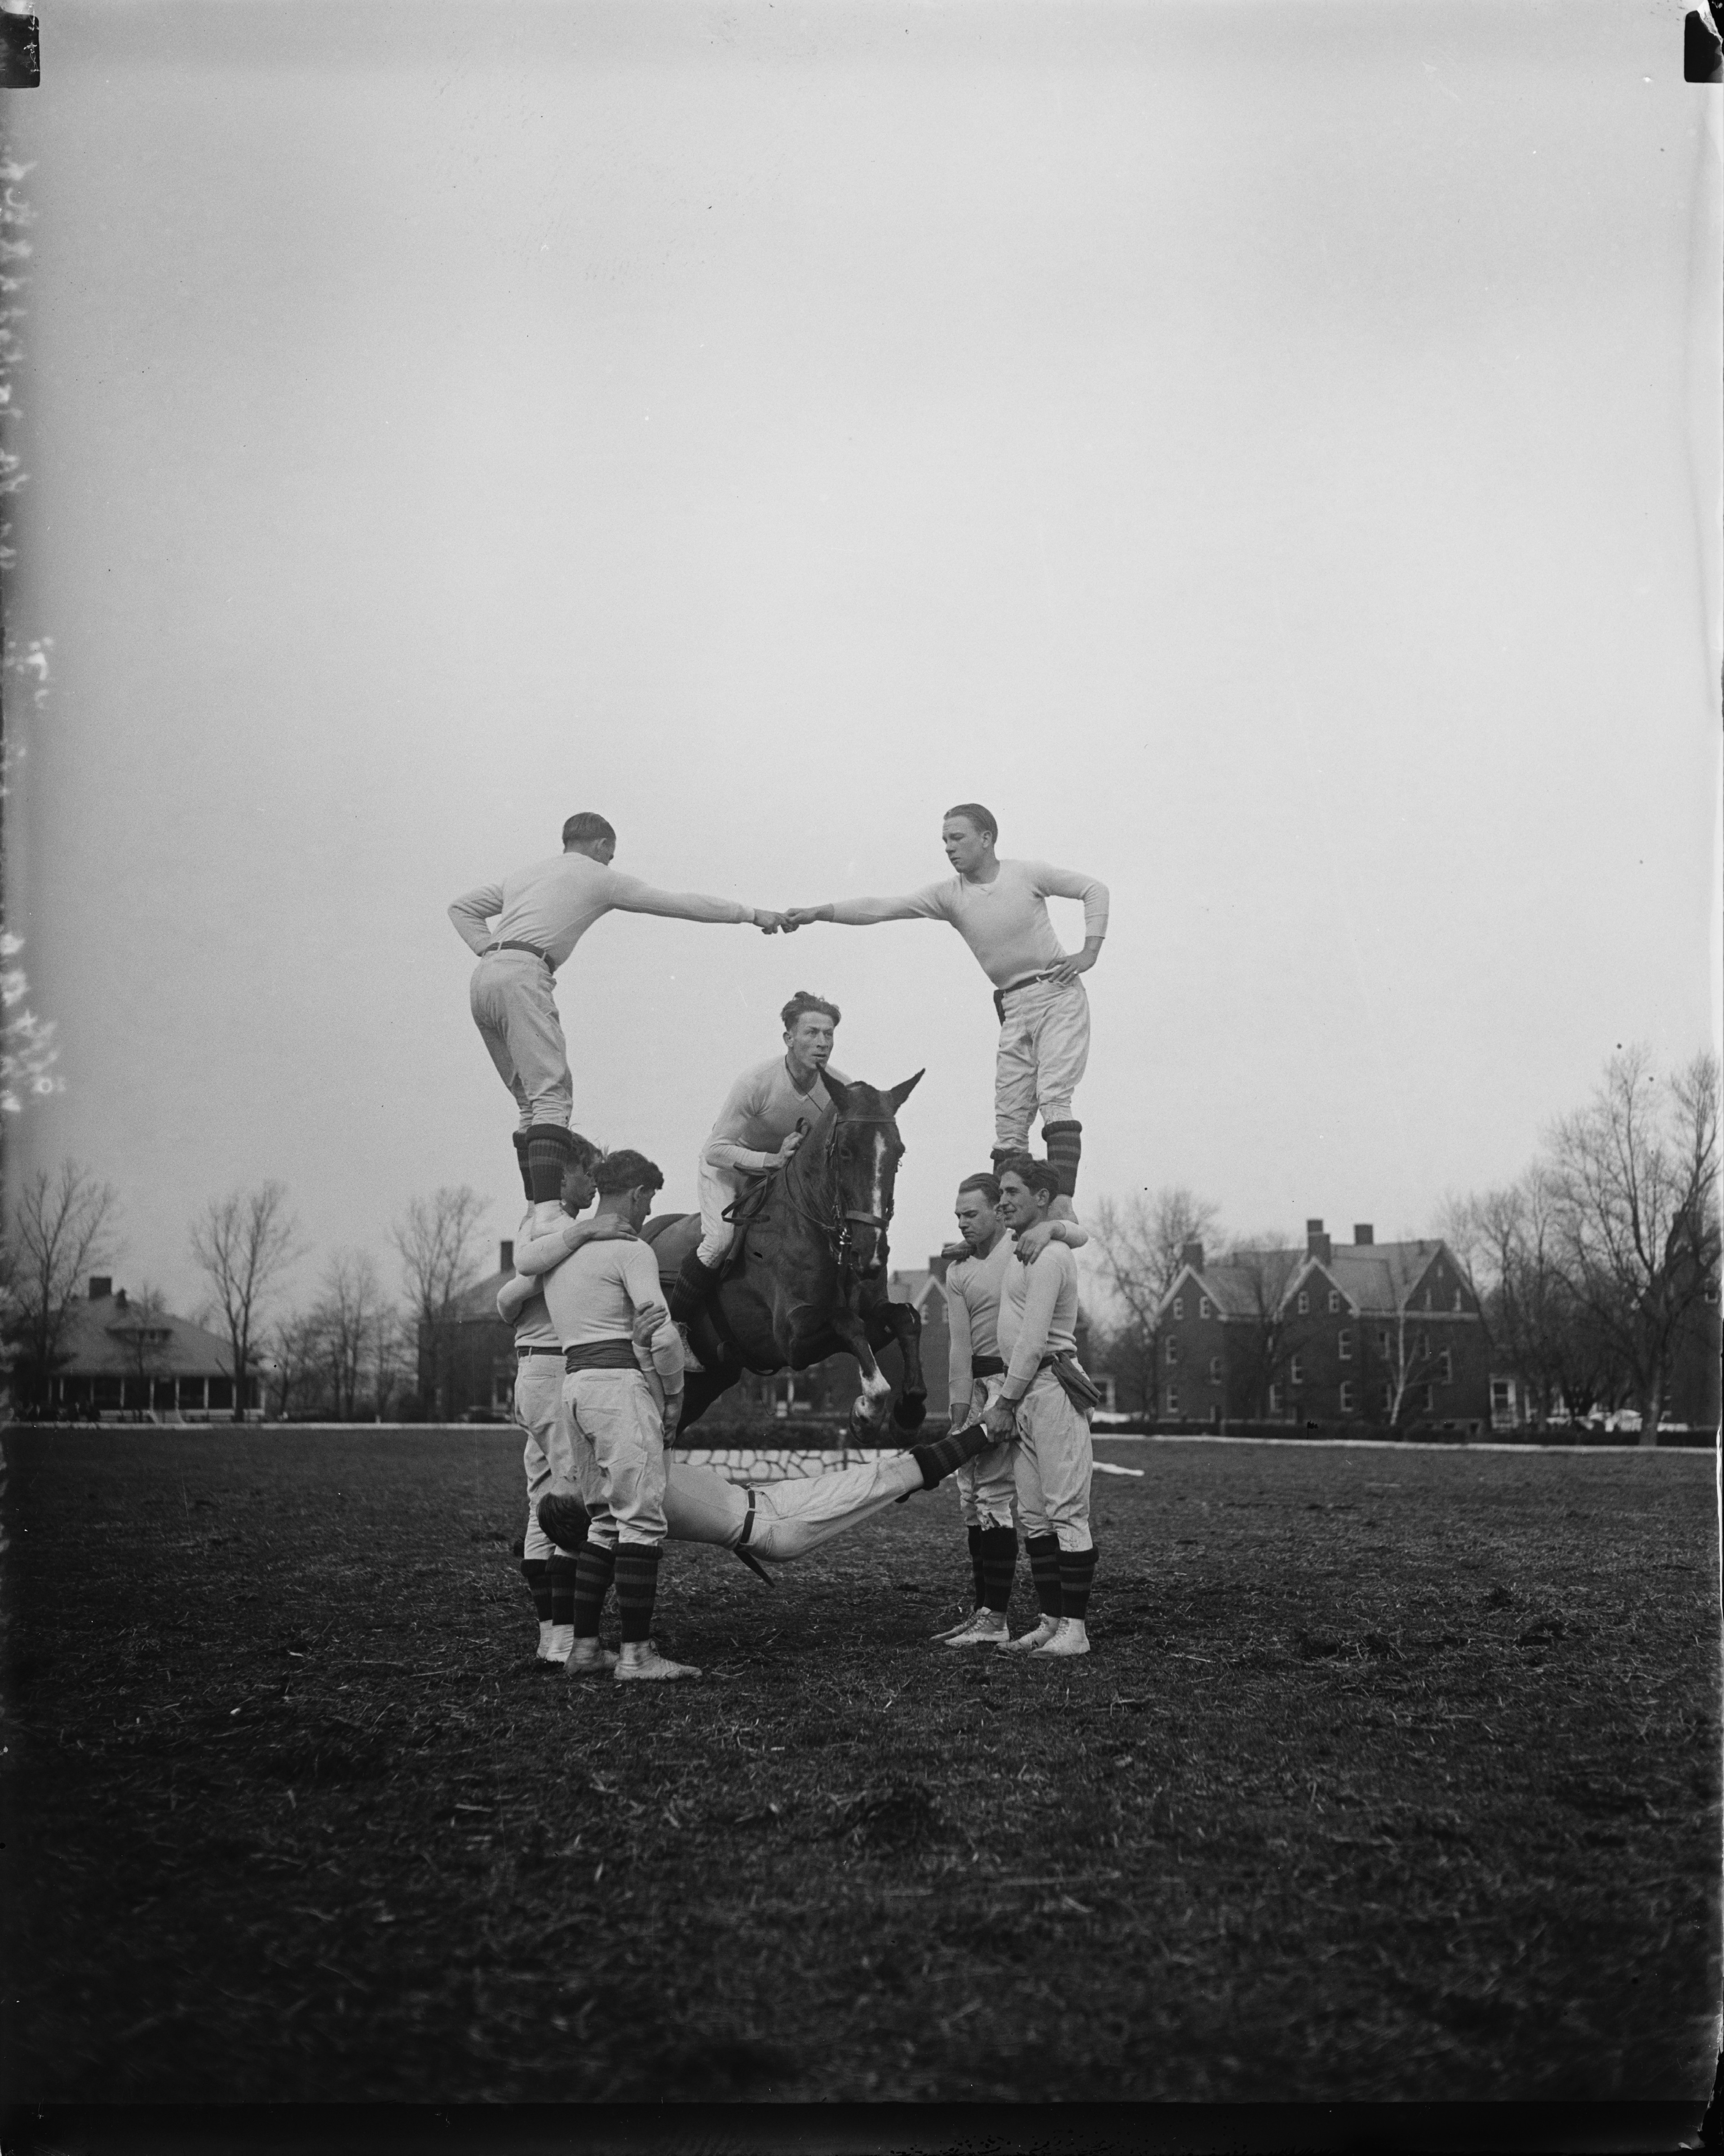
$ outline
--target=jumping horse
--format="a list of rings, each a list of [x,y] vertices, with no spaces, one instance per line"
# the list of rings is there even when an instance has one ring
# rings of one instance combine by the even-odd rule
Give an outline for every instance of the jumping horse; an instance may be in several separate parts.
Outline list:
[[[884,1425],[894,1389],[876,1360],[876,1351],[895,1341],[903,1360],[904,1382],[891,1417],[899,1431],[913,1432],[925,1419],[926,1389],[920,1360],[921,1317],[910,1305],[889,1300],[885,1282],[895,1178],[904,1150],[895,1117],[923,1072],[884,1092],[860,1081],[842,1083],[820,1073],[836,1112],[819,1122],[785,1167],[744,1194],[733,1209],[740,1230],[717,1289],[690,1327],[690,1339],[705,1369],[689,1375],[679,1432],[688,1429],[744,1373],[799,1370],[837,1352],[850,1353],[860,1366],[863,1386],[849,1416],[856,1436],[875,1434]],[[644,1232],[668,1279],[699,1232],[698,1216],[665,1214],[647,1222]]]

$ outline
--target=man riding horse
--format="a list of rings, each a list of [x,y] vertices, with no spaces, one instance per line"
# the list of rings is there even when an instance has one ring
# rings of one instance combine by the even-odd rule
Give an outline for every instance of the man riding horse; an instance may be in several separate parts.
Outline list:
[[[746,1070],[731,1088],[700,1157],[697,1178],[700,1214],[700,1240],[684,1258],[669,1295],[670,1316],[688,1340],[689,1327],[716,1289],[739,1232],[735,1216],[747,1178],[772,1173],[787,1165],[806,1134],[833,1113],[834,1099],[823,1086],[841,1014],[835,1004],[799,990],[781,1011],[785,1052]],[[832,1070],[831,1077],[845,1084],[843,1074]]]

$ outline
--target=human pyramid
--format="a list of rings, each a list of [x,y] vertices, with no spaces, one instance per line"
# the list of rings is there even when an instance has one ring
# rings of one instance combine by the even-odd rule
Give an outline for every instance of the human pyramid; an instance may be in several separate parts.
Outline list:
[[[959,1490],[976,1594],[973,1614],[936,1637],[942,1645],[1054,1657],[1088,1654],[1085,1617],[1096,1555],[1088,1517],[1092,1464],[1088,1414],[1100,1395],[1076,1359],[1077,1250],[1087,1239],[1074,1212],[1082,1128],[1071,1111],[1090,1046],[1088,1001],[1080,976],[1094,966],[1106,931],[1108,891],[1094,878],[997,854],[998,824],[979,803],[948,810],[941,838],[953,875],[900,899],[860,899],[776,912],[653,887],[613,868],[617,835],[603,816],[578,814],[563,825],[563,851],[455,900],[449,918],[479,958],[469,988],[475,1023],[519,1111],[514,1142],[528,1209],[497,1307],[516,1328],[516,1414],[525,1429],[528,1518],[521,1558],[546,1665],[628,1681],[671,1681],[700,1675],[659,1652],[650,1636],[661,1553],[667,1539],[728,1547],[752,1566],[798,1558],[879,1511],[953,1476]],[[803,991],[783,1006],[784,1052],[745,1072],[732,1086],[700,1157],[700,1236],[664,1294],[654,1250],[640,1235],[664,1174],[639,1150],[603,1151],[572,1130],[573,1084],[552,983],[582,934],[610,910],[754,926],[770,936],[825,920],[850,926],[931,918],[955,926],[990,977],[999,1025],[992,1170],[962,1179],[946,1286],[952,1320],[951,1411],[947,1435],[853,1467],[745,1489],[672,1454],[693,1357],[688,1327],[716,1292],[736,1243],[736,1201],[818,1136],[849,1082],[829,1065],[839,1009]],[[1041,1616],[1033,1631],[1011,1639],[1007,1614],[1021,1527]],[[1065,952],[1046,911],[1050,895],[1083,901],[1083,949]],[[600,1620],[614,1587],[621,1648],[603,1646]],[[1039,1113],[1047,1158],[1029,1152],[1030,1122]]]

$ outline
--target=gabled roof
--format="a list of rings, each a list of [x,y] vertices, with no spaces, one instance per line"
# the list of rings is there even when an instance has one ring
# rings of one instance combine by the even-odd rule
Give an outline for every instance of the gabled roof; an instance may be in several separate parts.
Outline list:
[[[930,1268],[919,1268],[902,1270],[894,1270],[889,1274],[889,1292],[892,1299],[907,1301],[920,1310],[926,1301],[930,1291],[938,1287],[939,1283]]]
[[[496,1306],[496,1297],[502,1286],[515,1276],[513,1269],[492,1272],[455,1297],[449,1306],[448,1322],[459,1322],[487,1319],[501,1323]]]
[[[1307,1286],[1315,1273],[1341,1291],[1354,1313],[1390,1315],[1404,1307],[1417,1286],[1447,1247],[1439,1239],[1416,1241],[1333,1245],[1326,1262],[1294,1248],[1236,1253],[1198,1269],[1183,1265],[1157,1308],[1158,1319],[1188,1283],[1210,1297],[1224,1317],[1253,1318],[1262,1316],[1265,1286],[1283,1281],[1282,1302]],[[1466,1276],[1450,1252],[1450,1260],[1459,1278]]]
[[[148,1348],[142,1373],[153,1377],[228,1377],[231,1372],[231,1351],[227,1340],[180,1317],[146,1312],[121,1293],[73,1305],[56,1373],[70,1376],[136,1375],[141,1348]]]

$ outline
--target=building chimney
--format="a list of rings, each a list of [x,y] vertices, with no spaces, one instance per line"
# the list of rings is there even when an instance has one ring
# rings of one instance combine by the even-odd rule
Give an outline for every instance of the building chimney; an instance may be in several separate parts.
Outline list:
[[[942,1251],[931,1255],[928,1262],[928,1269],[931,1276],[936,1282],[943,1285],[950,1260]]]
[[[118,1307],[123,1311],[127,1306],[127,1291],[122,1288],[116,1291],[114,1299]]]
[[[109,1298],[112,1292],[112,1276],[91,1276],[89,1281],[89,1298],[92,1302]]]
[[[1202,1272],[1204,1262],[1204,1250],[1202,1240],[1188,1240],[1183,1244],[1181,1253],[1181,1264],[1198,1273]]]
[[[509,1238],[500,1241],[500,1269],[505,1272],[512,1271],[514,1267],[514,1241]]]
[[[1331,1255],[1331,1238],[1323,1231],[1323,1223],[1321,1218],[1307,1219],[1307,1255],[1326,1265],[1330,1261]]]
[[[1355,1245],[1360,1246],[1372,1246],[1373,1243],[1373,1228],[1372,1224],[1361,1223],[1354,1224],[1353,1240]]]

